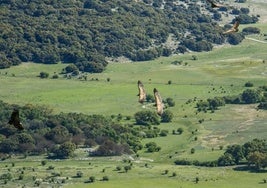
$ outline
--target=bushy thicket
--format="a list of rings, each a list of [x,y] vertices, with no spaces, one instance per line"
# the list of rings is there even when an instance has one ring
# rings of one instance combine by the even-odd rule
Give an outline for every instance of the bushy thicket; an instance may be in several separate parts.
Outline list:
[[[110,117],[105,117],[101,115],[89,115],[73,113],[67,113],[53,114],[51,110],[45,107],[29,105],[22,106],[12,105],[0,101],[0,153],[13,153],[36,154],[48,153],[52,157],[56,157],[60,158],[69,157],[73,154],[74,149],[80,145],[90,147],[99,145],[102,150],[92,153],[96,155],[120,155],[123,153],[128,153],[142,149],[142,145],[140,141],[141,137],[140,135],[141,127],[136,127],[124,125],[112,120]],[[7,123],[14,107],[20,110],[21,121],[26,130],[20,131]],[[111,150],[111,153],[107,153],[103,152],[104,145],[108,151]],[[146,129],[145,127],[142,131]]]
[[[5,0],[0,3],[1,14],[0,15],[1,22],[0,33],[0,68],[5,68],[25,62],[31,61],[38,63],[53,64],[60,61],[64,63],[74,63],[80,71],[91,72],[102,72],[107,65],[106,57],[117,57],[124,56],[135,61],[151,60],[160,56],[168,56],[176,51],[164,45],[171,33],[175,40],[180,42],[176,49],[183,54],[187,49],[195,51],[206,51],[211,50],[214,44],[222,44],[225,40],[225,36],[221,35],[222,29],[217,23],[212,21],[212,16],[208,14],[203,14],[195,1],[188,0],[186,7],[182,1],[179,5],[172,0],[164,2],[156,0],[148,1],[134,1],[116,0],[112,1],[98,0],[68,0],[64,1],[56,0],[37,1],[21,0]],[[258,17],[252,17],[241,11],[243,20],[250,20],[249,23],[256,22]],[[205,3],[207,10],[218,19],[221,11],[214,11]],[[238,44],[243,38],[230,35],[232,39],[228,41],[233,44]]]
[[[66,113],[54,114],[51,109],[43,106],[30,105],[30,104],[22,106],[8,104],[0,100],[0,153],[8,154],[13,153],[32,155],[37,154],[48,154],[49,157],[58,158],[65,158],[72,157],[76,148],[81,147],[93,148],[98,145],[97,150],[88,150],[90,155],[95,156],[109,156],[133,153],[143,148],[141,141],[144,138],[153,138],[161,135],[161,131],[159,128],[150,126],[161,124],[158,115],[154,112],[141,111],[136,113],[143,117],[145,113],[153,122],[148,121],[147,124],[142,124],[136,120],[136,125],[131,124],[133,123],[124,124],[119,121],[123,118],[120,113],[116,119],[116,115],[110,117],[106,116],[93,114],[94,115],[88,115],[80,113]],[[17,130],[13,125],[8,124],[9,119],[13,109],[19,109],[21,121],[25,129],[22,131]],[[155,119],[156,124],[152,124]]]

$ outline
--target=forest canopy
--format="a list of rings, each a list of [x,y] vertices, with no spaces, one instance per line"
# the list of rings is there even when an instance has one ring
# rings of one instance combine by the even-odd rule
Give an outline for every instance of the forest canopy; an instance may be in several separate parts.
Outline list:
[[[164,1],[160,0],[142,1],[129,1],[116,0],[112,1],[102,0],[67,0],[63,1],[55,0],[47,0],[43,1],[31,0],[2,0],[0,4],[0,68],[5,68],[25,62],[30,62],[52,64],[60,62],[67,63],[74,63],[80,71],[91,72],[102,72],[107,65],[107,58],[125,57],[131,60],[136,61],[152,60],[160,56],[167,56],[173,53],[183,53],[188,50],[197,51],[207,51],[212,50],[213,45],[228,42],[232,44],[238,44],[243,38],[239,33],[235,34],[240,36],[234,38],[235,42],[228,40],[221,34],[223,29],[218,24],[215,20],[220,18],[220,11],[211,9],[209,5],[203,2],[187,1],[176,1],[172,0]],[[246,14],[250,12],[248,11],[235,11],[234,14],[240,14],[244,21],[250,19],[249,23],[256,22],[258,18]],[[165,45],[169,37],[178,42],[178,46],[171,46]],[[200,9],[200,5],[196,3],[202,3],[204,8]]]

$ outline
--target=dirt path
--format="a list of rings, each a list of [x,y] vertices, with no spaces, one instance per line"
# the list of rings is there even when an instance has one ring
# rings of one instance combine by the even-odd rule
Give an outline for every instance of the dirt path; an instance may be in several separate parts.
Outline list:
[[[248,37],[245,37],[245,39],[251,40],[256,42],[263,43],[267,44],[267,42],[265,41],[260,40]]]

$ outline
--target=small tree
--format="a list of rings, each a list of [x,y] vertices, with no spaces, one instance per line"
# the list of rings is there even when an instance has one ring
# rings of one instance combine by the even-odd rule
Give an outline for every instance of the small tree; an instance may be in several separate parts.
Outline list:
[[[158,145],[154,142],[150,142],[146,144],[145,147],[146,147],[148,152],[156,152],[160,151],[161,147],[157,146]]]
[[[18,180],[23,180],[24,176],[23,174],[20,174],[18,178]]]
[[[124,166],[124,169],[126,173],[130,170],[131,170],[131,166]]]
[[[164,137],[168,135],[168,130],[161,130],[160,135],[160,136]]]
[[[195,180],[196,185],[199,181],[199,178],[197,176],[195,179]]]
[[[72,64],[71,64],[66,67],[65,68],[65,72],[67,73],[71,73],[75,71],[78,71],[78,69],[76,65]]]
[[[178,128],[177,130],[178,134],[182,134],[184,130],[182,129],[184,128]]]
[[[165,110],[162,115],[161,117],[161,121],[164,122],[171,122],[173,118],[173,116],[174,116],[172,112],[168,110]]]
[[[109,177],[107,176],[103,176],[102,181],[109,181]]]
[[[76,173],[76,177],[81,178],[83,176],[83,172],[79,171]]]
[[[49,77],[49,73],[45,72],[40,72],[39,76],[41,77],[39,78],[48,78]]]
[[[93,183],[94,181],[95,183],[95,177],[94,176],[90,176],[89,178],[89,182]]]
[[[45,160],[41,161],[41,165],[44,166],[47,164],[47,161],[43,161]]]
[[[245,85],[245,87],[253,87],[253,83],[251,82],[246,82]]]
[[[169,107],[174,107],[175,106],[175,102],[174,102],[173,98],[168,97],[166,100],[167,103]]]

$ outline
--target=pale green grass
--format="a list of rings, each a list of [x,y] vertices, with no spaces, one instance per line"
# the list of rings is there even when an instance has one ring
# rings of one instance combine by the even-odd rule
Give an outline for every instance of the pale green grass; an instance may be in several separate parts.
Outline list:
[[[26,159],[8,160],[0,163],[1,173],[11,172],[15,176],[14,180],[9,182],[5,185],[2,184],[3,187],[16,187],[24,185],[27,187],[33,187],[35,180],[31,179],[34,177],[38,180],[44,181],[39,187],[58,186],[56,182],[65,179],[65,183],[61,186],[69,188],[75,187],[82,188],[87,187],[108,188],[112,187],[120,188],[124,187],[139,188],[155,187],[162,188],[167,186],[171,188],[178,187],[201,187],[205,188],[214,187],[224,188],[233,186],[238,188],[265,187],[262,181],[267,175],[263,173],[252,173],[244,171],[233,171],[232,168],[225,167],[217,168],[196,167],[186,166],[177,166],[170,164],[160,164],[152,162],[142,161],[138,161],[134,162],[131,170],[125,173],[124,170],[118,171],[115,170],[117,166],[123,167],[129,164],[123,162],[118,158],[114,159],[110,158],[102,158],[98,159],[90,158],[86,160],[74,160],[52,161],[47,161],[46,165],[42,166],[40,161],[30,161]],[[53,178],[54,182],[45,182],[46,177],[50,177],[54,172],[58,173],[61,175]],[[94,183],[85,183],[91,175],[97,179]],[[15,178],[15,177],[20,175],[22,170],[24,173],[24,177],[22,181]],[[75,177],[78,171],[82,172],[83,176],[80,178]],[[109,181],[101,181],[104,176],[108,176]],[[196,177],[200,178],[198,184],[194,183]],[[53,170],[48,170],[49,165],[55,167]],[[171,175],[176,172],[176,177]],[[15,162],[13,168],[11,162]],[[149,164],[145,168],[145,163]],[[168,170],[167,174],[164,173]]]

